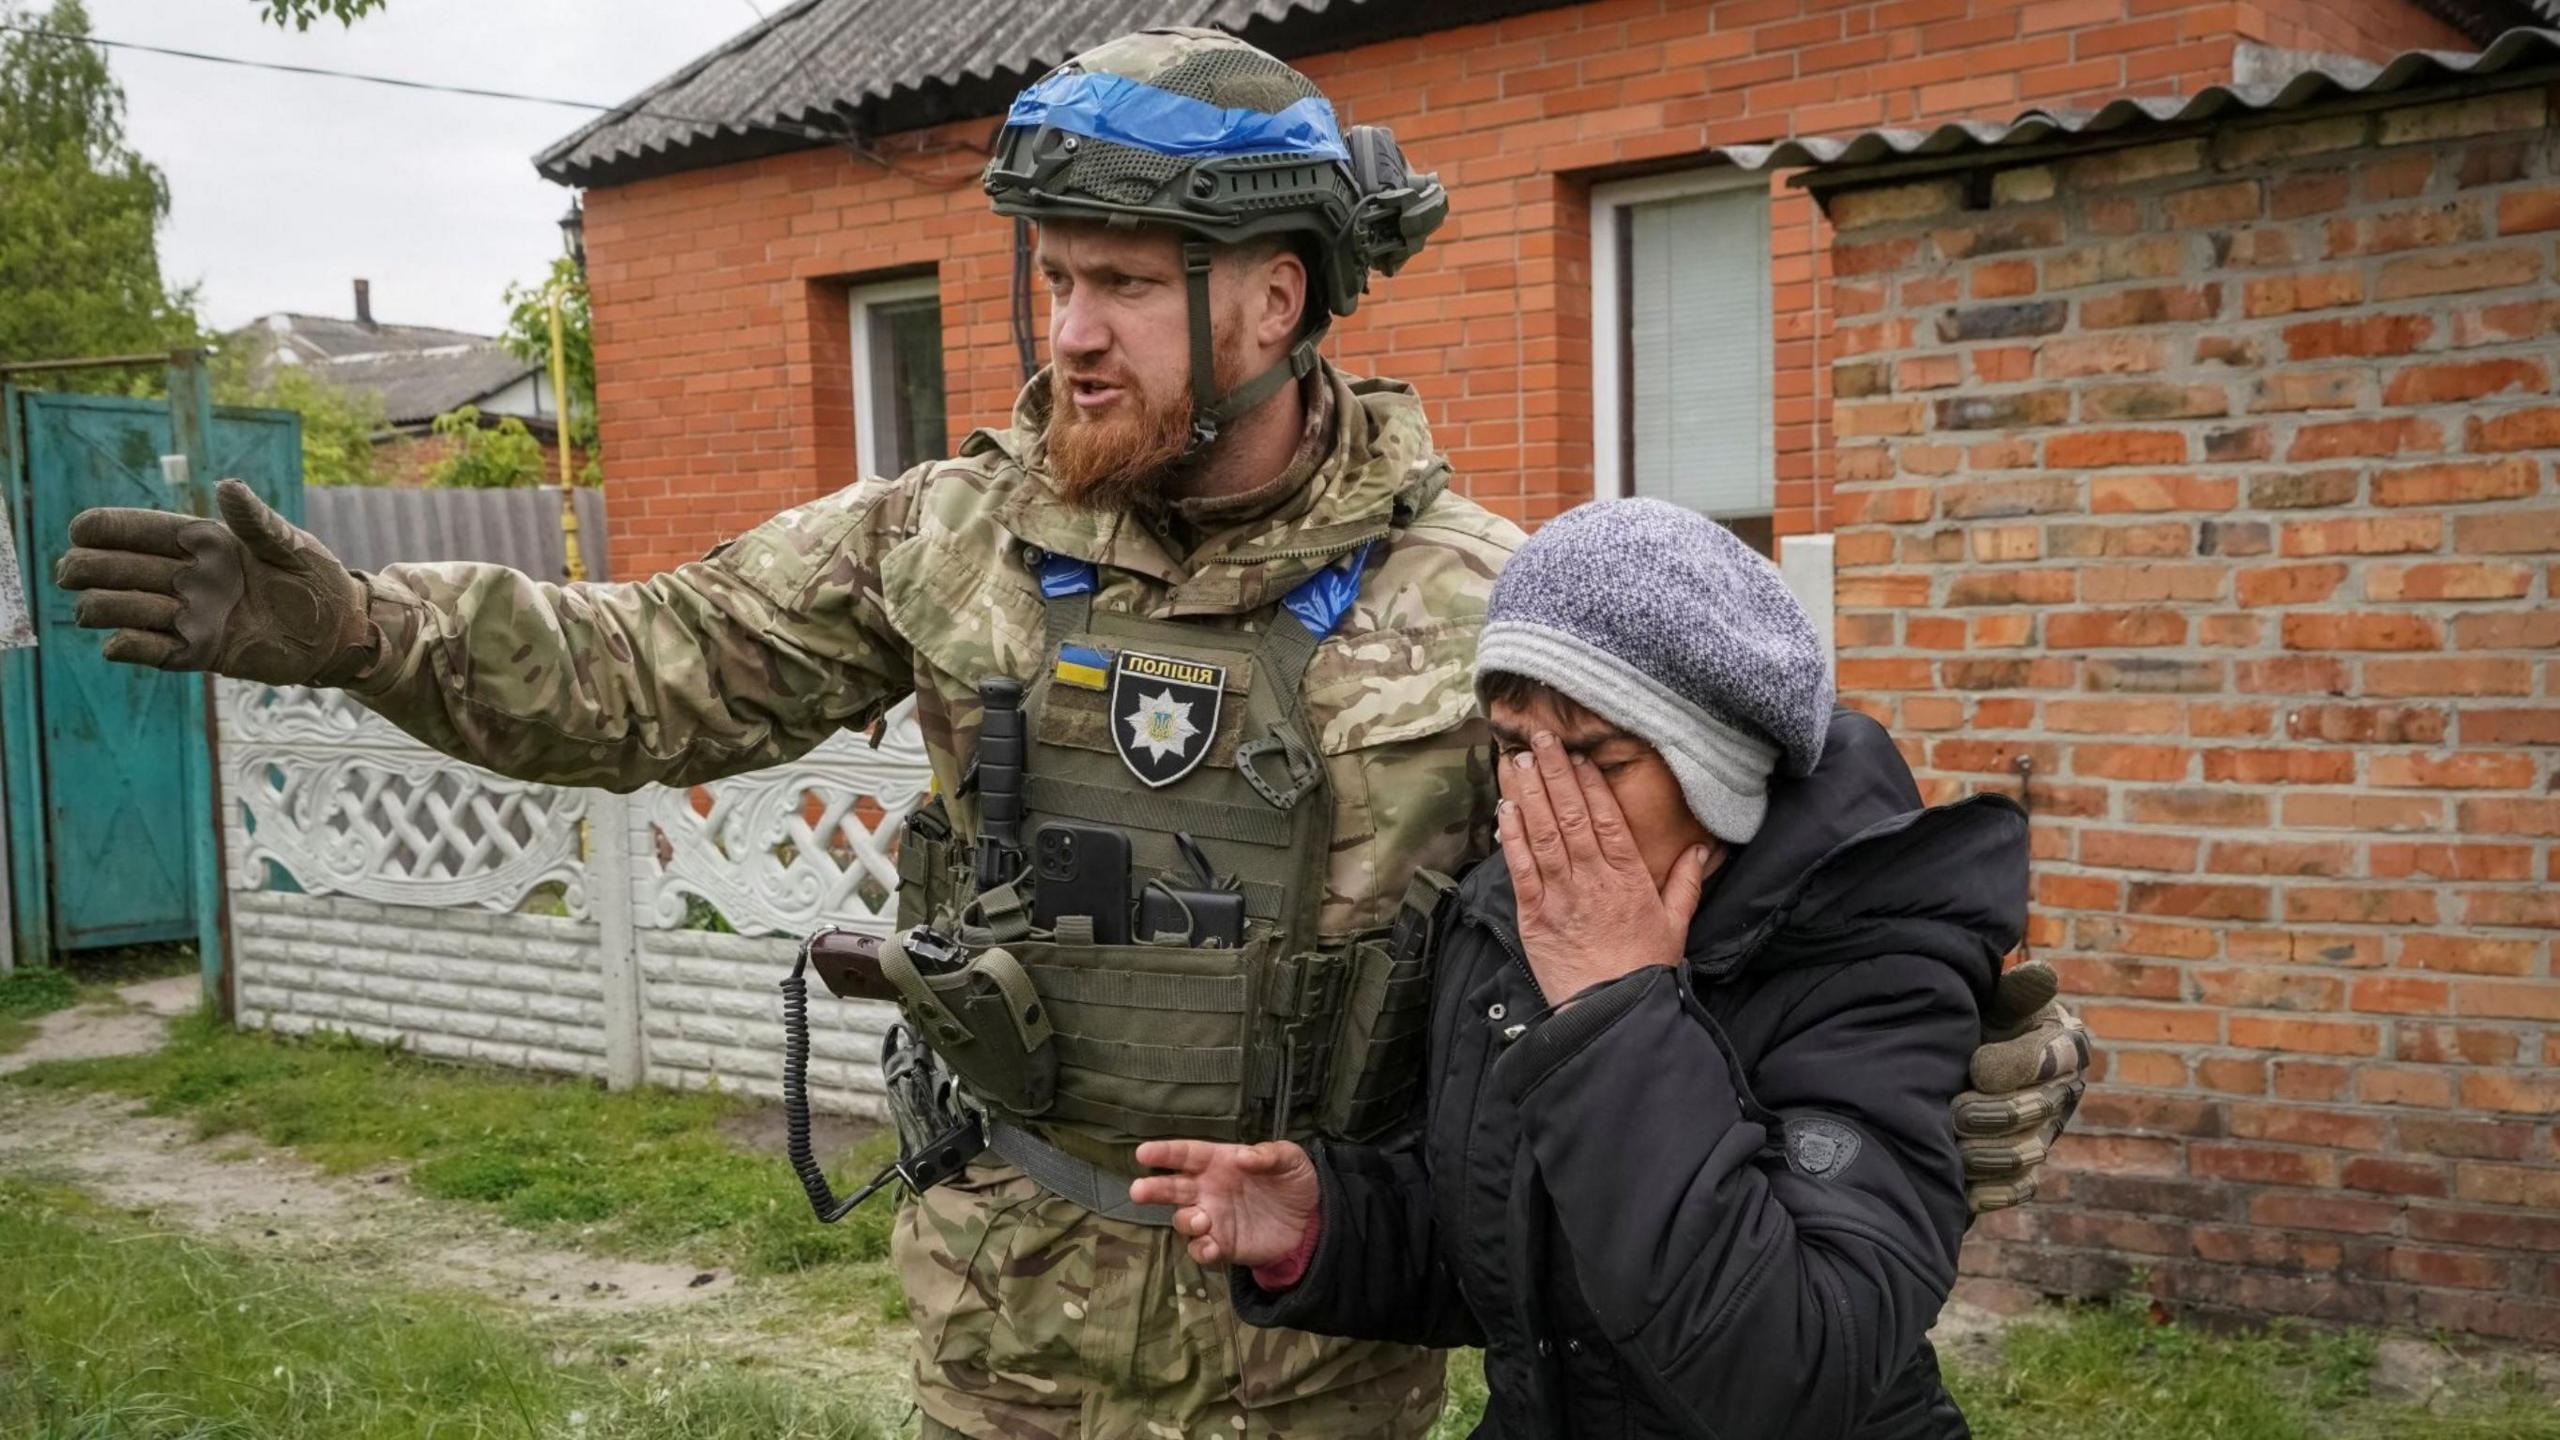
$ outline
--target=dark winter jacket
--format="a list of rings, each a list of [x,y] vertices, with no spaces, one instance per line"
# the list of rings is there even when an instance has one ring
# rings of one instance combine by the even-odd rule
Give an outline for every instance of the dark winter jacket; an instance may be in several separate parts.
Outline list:
[[[1686,966],[1651,968],[1596,987],[1550,1013],[1521,953],[1509,876],[1499,856],[1475,868],[1440,912],[1427,1109],[1416,1136],[1389,1147],[1320,1146],[1321,1236],[1302,1280],[1276,1293],[1233,1275],[1240,1310],[1253,1323],[1435,1346],[1482,1345],[1492,1397],[1479,1437],[1939,1440],[1968,1433],[1942,1386],[1926,1334],[1951,1287],[1968,1214],[1949,1112],[1979,1038],[1978,1010],[2024,923],[2027,827],[2016,805],[1994,796],[1927,811],[1888,735],[1870,719],[1842,711],[1810,776],[1775,783],[1764,829],[1714,876],[1690,932]]]

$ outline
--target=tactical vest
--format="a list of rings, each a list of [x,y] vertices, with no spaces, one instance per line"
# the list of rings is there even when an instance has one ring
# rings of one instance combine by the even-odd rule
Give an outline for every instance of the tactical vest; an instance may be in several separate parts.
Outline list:
[[[1430,917],[1446,878],[1418,877],[1391,929],[1321,946],[1315,937],[1328,874],[1335,804],[1301,692],[1307,665],[1356,595],[1368,546],[1323,569],[1266,612],[1236,619],[1161,621],[1096,610],[1093,565],[1023,547],[1045,601],[1045,657],[1024,698],[1023,848],[1049,820],[1109,827],[1128,836],[1133,900],[1158,876],[1196,890],[1188,842],[1241,894],[1247,924],[1241,946],[1195,945],[1179,932],[1097,944],[1088,919],[1034,926],[1032,858],[1016,882],[979,893],[970,852],[936,797],[910,820],[900,848],[899,928],[928,924],[955,942],[948,953],[918,954],[913,934],[883,955],[910,1022],[997,1121],[1032,1127],[1050,1144],[1109,1173],[1134,1173],[1128,1152],[1139,1139],[1371,1138],[1405,1115],[1419,1083],[1429,999],[1426,960]]]

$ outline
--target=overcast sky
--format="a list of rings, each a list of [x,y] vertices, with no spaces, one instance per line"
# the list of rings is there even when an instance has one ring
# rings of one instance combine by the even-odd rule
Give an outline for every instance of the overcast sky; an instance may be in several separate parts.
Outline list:
[[[200,280],[206,318],[224,328],[274,310],[349,316],[352,278],[370,279],[376,319],[492,332],[503,322],[505,285],[538,278],[562,244],[556,225],[569,193],[534,174],[531,155],[584,122],[589,111],[434,94],[118,51],[109,60],[128,97],[131,142],[166,173],[173,204],[161,236],[162,265],[173,281]],[[618,102],[757,21],[746,0],[398,0],[347,30],[328,20],[300,34],[260,22],[257,0],[88,0],[94,35],[222,54],[609,103]],[[786,0],[755,0],[768,13]]]

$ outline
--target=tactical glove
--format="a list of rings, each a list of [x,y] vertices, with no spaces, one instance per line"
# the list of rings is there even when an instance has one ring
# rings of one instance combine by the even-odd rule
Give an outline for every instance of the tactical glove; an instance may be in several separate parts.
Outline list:
[[[1983,1017],[1985,1044],[1971,1057],[1970,1072],[1974,1088],[1958,1096],[1954,1115],[1971,1208],[1978,1214],[2024,1203],[2036,1193],[2037,1173],[2080,1101],[2092,1049],[2086,1028],[2058,999],[2058,981],[2051,967],[2040,961],[2017,967],[2003,976]]]
[[[218,521],[151,509],[95,508],[74,516],[69,529],[73,546],[56,565],[56,584],[79,593],[74,620],[84,628],[113,630],[101,648],[107,659],[166,670],[203,670],[276,685],[342,685],[373,660],[378,642],[367,616],[366,588],[315,538],[288,523],[237,479],[223,479],[217,487]]]

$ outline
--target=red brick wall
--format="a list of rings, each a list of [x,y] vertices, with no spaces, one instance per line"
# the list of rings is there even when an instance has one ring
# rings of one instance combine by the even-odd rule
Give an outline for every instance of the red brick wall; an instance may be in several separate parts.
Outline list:
[[[2452,28],[2415,5],[2338,7],[2325,0],[2263,0],[2265,27],[2259,38],[2269,45],[2301,51],[2385,56],[2417,49],[2471,50],[2478,48]]]
[[[1517,519],[1540,520],[1591,494],[1588,190],[1591,179],[1700,157],[1711,146],[1982,115],[2004,118],[2024,107],[2191,90],[2229,77],[2233,47],[2245,40],[2379,56],[2411,43],[2461,43],[2405,0],[1611,0],[1299,61],[1336,100],[1347,123],[1387,123],[1453,190],[1453,218],[1428,251],[1342,326],[1332,352],[1349,367],[1415,381],[1469,491]],[[719,538],[850,480],[854,470],[845,289],[854,281],[934,269],[942,282],[953,432],[1003,417],[1019,378],[1006,318],[1010,235],[974,186],[985,120],[886,140],[896,172],[838,150],[816,150],[591,192],[587,225],[615,552],[638,574],[695,556]],[[1811,204],[1781,186],[1773,218],[1780,534],[1826,529],[1823,340],[1836,315],[1822,295],[1826,234]]]
[[[1996,174],[1989,208],[1965,211],[1956,179],[1842,193],[1834,204],[1841,292],[1869,311],[1839,364],[1838,629],[1842,691],[1893,726],[1933,796],[2020,786],[2014,763],[2032,761],[2036,952],[2057,964],[2106,1053],[2044,1199],[1980,1225],[1972,1274],[2043,1291],[2112,1288],[2146,1266],[2157,1294],[2192,1304],[2435,1326],[2560,1342],[2560,797],[2560,142],[2550,90],[2365,113],[2310,113]]]

